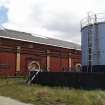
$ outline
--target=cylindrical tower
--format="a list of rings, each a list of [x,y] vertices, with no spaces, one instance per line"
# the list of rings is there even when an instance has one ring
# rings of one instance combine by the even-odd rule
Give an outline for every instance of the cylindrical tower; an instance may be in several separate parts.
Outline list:
[[[89,72],[105,72],[105,14],[97,14],[93,15],[90,15],[86,18],[81,21],[81,26],[82,42],[82,71]]]

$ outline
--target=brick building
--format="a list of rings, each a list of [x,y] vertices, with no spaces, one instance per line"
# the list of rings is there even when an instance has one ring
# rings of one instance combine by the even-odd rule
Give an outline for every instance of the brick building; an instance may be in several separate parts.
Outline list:
[[[0,30],[0,75],[13,76],[18,75],[16,74],[22,75],[26,75],[29,70],[36,69],[40,69],[43,71],[54,72],[73,71],[78,71],[81,61],[81,55],[80,46],[74,43],[69,42],[51,38],[45,37],[41,37],[37,35],[33,35],[29,33],[21,32],[12,30],[8,30],[6,29],[4,30]]]

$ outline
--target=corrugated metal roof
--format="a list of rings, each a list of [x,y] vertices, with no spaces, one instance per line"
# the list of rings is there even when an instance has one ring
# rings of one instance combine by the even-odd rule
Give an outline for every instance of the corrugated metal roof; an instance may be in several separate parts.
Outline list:
[[[5,38],[11,39],[24,41],[36,43],[44,44],[54,46],[65,48],[74,49],[80,50],[81,49],[80,45],[70,42],[57,39],[47,37],[43,37],[36,35],[34,35],[30,33],[23,32],[12,30],[4,29],[6,30],[0,30],[0,37]]]

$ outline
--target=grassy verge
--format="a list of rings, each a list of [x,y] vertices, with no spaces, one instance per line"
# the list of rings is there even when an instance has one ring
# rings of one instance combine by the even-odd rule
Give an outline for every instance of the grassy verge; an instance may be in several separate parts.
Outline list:
[[[61,87],[50,87],[38,85],[32,85],[30,86],[24,83],[24,79],[13,79],[7,78],[9,79],[0,79],[0,95],[3,96],[7,96],[18,100],[24,102],[28,103],[32,103],[34,105],[105,105],[105,91],[99,90],[90,90],[92,91],[85,90],[73,89]]]

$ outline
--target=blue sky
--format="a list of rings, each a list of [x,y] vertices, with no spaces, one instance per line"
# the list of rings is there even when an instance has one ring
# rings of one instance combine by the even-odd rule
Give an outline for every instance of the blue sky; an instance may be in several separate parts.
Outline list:
[[[0,6],[0,24],[2,24],[8,21],[8,16],[7,15],[8,9],[2,6],[1,8]]]

